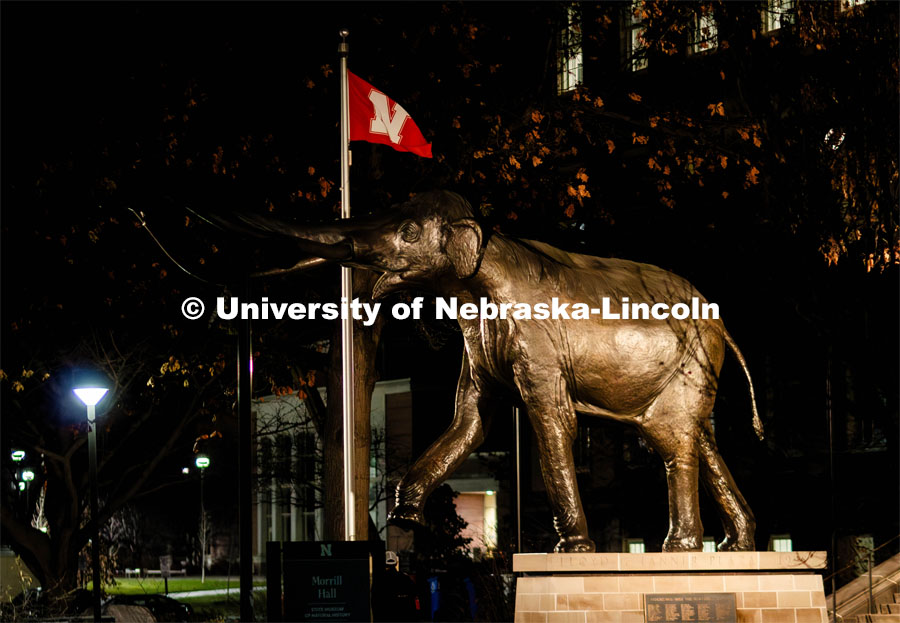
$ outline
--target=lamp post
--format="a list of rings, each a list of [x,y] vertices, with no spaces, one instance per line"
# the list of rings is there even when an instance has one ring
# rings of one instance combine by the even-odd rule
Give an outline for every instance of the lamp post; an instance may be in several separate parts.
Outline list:
[[[87,417],[89,425],[89,469],[91,492],[90,507],[93,526],[92,547],[93,602],[94,622],[99,623],[101,619],[100,586],[99,535],[99,507],[97,473],[97,446],[96,439],[95,406],[107,393],[109,389],[97,387],[87,387],[73,389],[76,396],[87,406]]]
[[[201,517],[200,527],[201,549],[201,583],[205,583],[205,572],[206,552],[208,536],[208,530],[207,519],[205,511],[204,495],[203,491],[204,473],[210,464],[210,458],[204,455],[201,455],[196,458],[195,463],[196,467],[200,470],[200,495]]]
[[[19,497],[21,500],[21,493],[26,490],[27,484],[20,477],[19,470],[19,464],[24,460],[26,455],[25,451],[18,449],[16,449],[11,452],[11,458],[16,466],[16,471],[17,487],[19,491]]]
[[[24,487],[26,504],[26,508],[29,508],[29,512],[31,512],[29,505],[30,500],[29,497],[29,488],[30,482],[34,480],[35,476],[35,472],[29,468],[26,468],[21,471],[21,483]]]

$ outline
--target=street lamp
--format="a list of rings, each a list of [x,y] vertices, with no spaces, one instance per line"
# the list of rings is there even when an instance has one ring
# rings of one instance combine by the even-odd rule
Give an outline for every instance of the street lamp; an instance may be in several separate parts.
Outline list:
[[[208,535],[207,517],[206,517],[203,491],[204,473],[210,464],[210,458],[204,455],[199,455],[195,460],[195,465],[200,471],[200,495],[201,515],[200,528],[201,550],[201,583],[205,583],[205,572],[206,554]]]
[[[20,475],[21,480],[20,485],[20,491],[25,491],[26,508],[29,508],[30,503],[29,492],[29,483],[35,479],[35,472],[29,468],[25,468]]]
[[[26,455],[25,451],[18,449],[11,451],[11,458],[16,465],[17,465],[23,461]],[[27,484],[22,476],[22,480],[18,480],[17,485],[20,492],[25,491]],[[33,471],[32,476],[33,478]]]
[[[101,619],[99,545],[99,506],[97,476],[97,450],[96,437],[95,406],[107,393],[109,389],[98,387],[85,387],[73,389],[76,396],[87,406],[87,418],[89,425],[89,469],[91,488],[91,518],[93,525],[92,551],[93,585],[93,599],[94,619],[95,623],[99,623]]]

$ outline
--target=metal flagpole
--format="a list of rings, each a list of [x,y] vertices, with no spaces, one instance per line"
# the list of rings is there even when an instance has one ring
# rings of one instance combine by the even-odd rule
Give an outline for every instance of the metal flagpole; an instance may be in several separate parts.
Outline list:
[[[353,365],[353,324],[349,312],[342,319],[342,359],[344,480],[344,508],[345,540],[352,541],[356,539],[355,528],[355,501],[353,491],[354,474],[353,469],[354,413],[355,375]],[[342,40],[339,46],[341,93],[341,214],[343,219],[350,219],[349,178],[349,91],[347,67],[348,45],[346,41],[349,32],[345,29],[339,32]],[[341,280],[342,302],[352,303],[352,273],[350,267],[341,267]]]

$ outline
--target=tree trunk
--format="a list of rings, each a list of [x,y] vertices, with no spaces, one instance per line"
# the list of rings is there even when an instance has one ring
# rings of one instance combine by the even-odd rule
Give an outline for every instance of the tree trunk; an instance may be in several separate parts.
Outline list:
[[[342,477],[343,468],[342,425],[341,403],[339,398],[342,394],[341,371],[340,324],[336,323],[336,329],[332,335],[329,368],[327,380],[327,400],[326,415],[323,430],[323,492],[324,520],[323,524],[325,540],[343,540],[344,530],[343,492]]]
[[[371,429],[370,424],[371,397],[376,379],[375,358],[386,316],[380,313],[374,324],[368,328],[360,321],[354,321],[354,365],[355,375],[354,440],[354,470],[353,487],[355,498],[355,527],[357,540],[366,540],[368,536],[368,501]],[[326,540],[344,540],[343,481],[343,431],[341,343],[341,331],[338,323],[332,339],[327,387],[328,400],[323,438],[324,460],[323,480],[324,536]],[[370,271],[356,269],[353,273],[353,293],[362,302],[371,302],[370,293],[378,275]]]
[[[61,597],[76,587],[77,558],[84,540],[77,537],[72,528],[59,521],[50,523],[51,537],[14,517],[5,507],[0,515],[3,529],[14,544],[14,550],[22,559],[36,578],[50,599],[55,599]],[[73,517],[61,517],[62,521],[73,521]]]

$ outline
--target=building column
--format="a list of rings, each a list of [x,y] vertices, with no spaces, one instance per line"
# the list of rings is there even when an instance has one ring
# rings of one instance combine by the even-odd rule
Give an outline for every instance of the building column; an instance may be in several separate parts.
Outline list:
[[[270,484],[271,532],[271,537],[272,541],[281,541],[280,511],[278,497],[278,485],[277,478],[273,477]]]
[[[298,439],[296,435],[291,435],[291,450],[290,454],[291,458],[291,475],[290,506],[290,519],[291,523],[290,530],[290,541],[296,541],[301,540],[298,523],[299,516],[298,512],[299,498],[296,485],[296,474],[298,473],[299,461]]]

